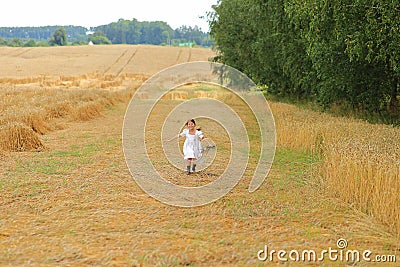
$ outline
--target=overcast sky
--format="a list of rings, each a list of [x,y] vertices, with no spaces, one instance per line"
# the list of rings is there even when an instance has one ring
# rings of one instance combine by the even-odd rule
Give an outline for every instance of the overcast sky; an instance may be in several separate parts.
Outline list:
[[[3,0],[0,6],[0,27],[42,26],[63,26],[70,25],[87,27],[88,28],[108,24],[116,21],[120,18],[130,20],[134,18],[140,21],[154,21],[158,20],[167,22],[174,29],[183,25],[192,26],[197,25],[203,29],[203,31],[208,31],[208,24],[206,19],[200,19],[199,16],[206,16],[206,12],[211,10],[211,6],[217,3],[217,0],[142,0],[104,0],[66,0],[62,1],[52,0]]]

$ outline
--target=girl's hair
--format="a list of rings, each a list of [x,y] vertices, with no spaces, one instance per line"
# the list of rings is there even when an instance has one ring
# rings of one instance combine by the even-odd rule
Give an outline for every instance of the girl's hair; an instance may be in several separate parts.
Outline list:
[[[191,119],[187,120],[187,121],[185,125],[186,127],[190,121],[191,122],[196,126],[196,123],[194,119]],[[196,130],[200,131],[202,129],[200,128],[196,128]]]

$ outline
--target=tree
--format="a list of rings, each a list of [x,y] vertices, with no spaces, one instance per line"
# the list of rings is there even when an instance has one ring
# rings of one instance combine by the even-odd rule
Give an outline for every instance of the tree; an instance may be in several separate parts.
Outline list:
[[[89,41],[90,41],[94,44],[112,44],[111,42],[101,30],[99,30],[97,31],[89,37]]]
[[[400,93],[399,87],[400,69],[400,37],[400,22],[398,18],[400,14],[400,5],[398,1],[380,0],[358,0],[341,9],[341,19],[338,19],[339,33],[342,39],[346,38],[346,52],[349,56],[350,60],[354,62],[361,62],[366,65],[374,67],[375,73],[374,78],[379,77],[374,83],[374,88],[370,88],[370,96],[374,99],[378,98],[378,104],[388,108],[390,113],[400,113],[399,99]],[[357,15],[358,21],[352,20],[346,12],[347,11]],[[353,23],[346,23],[345,19],[352,22]]]
[[[37,46],[37,44],[35,40],[31,39],[29,39],[24,45],[24,47],[33,47]]]
[[[306,55],[306,42],[301,37],[300,32],[287,13],[284,0],[232,0],[230,1],[221,1],[218,6],[214,6],[215,14],[211,15],[210,27],[212,36],[215,40],[219,53],[218,59],[225,63],[242,71],[250,77],[257,83],[261,83],[268,86],[269,92],[283,96],[291,96],[297,98],[310,98],[314,96],[313,88],[314,80],[312,76],[311,62]]]
[[[0,37],[0,46],[6,46],[7,44],[7,40],[3,38]]]
[[[25,40],[32,39],[37,42],[46,40],[47,43],[54,33],[61,26],[41,26],[39,27],[0,27],[0,37],[8,39],[15,38],[20,38]],[[68,37],[68,41],[73,42],[85,41],[86,43],[87,38],[86,34],[87,30],[85,27],[77,26],[63,26],[65,29]]]
[[[49,41],[49,44],[52,46],[57,46],[55,45],[61,46],[65,46],[67,43],[67,38],[66,31],[64,27],[60,27],[55,31],[53,35]]]
[[[324,109],[336,104],[346,109],[351,108],[372,118],[371,114],[378,115],[387,122],[395,124],[400,116],[400,49],[400,20],[398,20],[400,9],[399,1],[385,0],[356,0],[352,1],[336,0],[220,0],[209,17],[210,29],[218,50],[217,60],[241,70],[256,82],[267,86],[270,93],[284,97],[314,99]]]
[[[92,30],[97,31],[102,31],[107,38],[114,44],[148,44],[161,45],[170,44],[177,45],[181,42],[194,42],[197,44],[203,44],[210,45],[209,35],[200,31],[199,27],[190,27],[182,26],[181,28],[174,30],[165,22],[159,21],[146,21],[140,22],[135,19],[130,20],[119,19],[118,21],[109,24],[96,27]]]
[[[14,38],[10,40],[9,39],[8,46],[15,47],[20,47],[24,45],[22,44],[24,44],[22,39],[20,38]]]
[[[399,4],[389,0],[359,0],[349,3],[342,0],[323,0],[315,1],[308,0],[306,5],[310,19],[310,28],[305,36],[310,44],[308,54],[313,62],[313,66],[320,78],[319,99],[323,105],[329,105],[335,103],[345,103],[355,110],[364,111],[385,116],[389,113],[399,113],[399,75],[400,49],[399,45],[400,37],[398,16],[400,12]]]

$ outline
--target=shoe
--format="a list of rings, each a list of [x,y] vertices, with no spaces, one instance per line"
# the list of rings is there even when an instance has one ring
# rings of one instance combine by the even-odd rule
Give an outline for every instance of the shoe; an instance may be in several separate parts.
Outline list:
[[[187,166],[187,175],[191,174],[190,173],[190,166],[191,165]]]
[[[195,172],[196,164],[193,164],[192,168],[192,172]]]

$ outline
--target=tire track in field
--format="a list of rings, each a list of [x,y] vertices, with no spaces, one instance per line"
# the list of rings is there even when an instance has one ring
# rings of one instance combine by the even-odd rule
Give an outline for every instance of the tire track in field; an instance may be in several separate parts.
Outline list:
[[[23,54],[24,52],[23,50],[25,49],[21,47],[19,48],[15,48],[15,52],[14,50],[13,53],[10,53],[10,56],[16,57],[20,54]],[[21,51],[23,52],[20,52]]]
[[[123,71],[132,61],[139,49],[140,48],[136,48],[133,52],[129,58],[126,62],[117,73],[116,77],[117,76],[119,76]]]
[[[192,49],[190,46],[189,51],[189,55],[187,61],[188,62],[192,61],[191,60],[192,54]]]
[[[106,75],[114,66],[118,64],[118,63],[121,59],[128,51],[128,49],[126,49],[111,65],[105,70],[103,74]]]
[[[181,56],[182,52],[182,48],[179,49],[179,50],[175,64],[178,64],[179,62],[179,60]]]
[[[14,57],[18,57],[32,50],[34,48],[30,48],[26,49],[22,48],[16,51],[17,52],[14,56]],[[18,52],[21,50],[23,50],[22,52]]]

